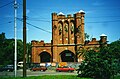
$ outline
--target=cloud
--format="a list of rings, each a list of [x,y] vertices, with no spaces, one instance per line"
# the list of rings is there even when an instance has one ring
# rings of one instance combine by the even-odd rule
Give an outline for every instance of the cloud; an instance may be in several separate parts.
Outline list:
[[[5,15],[5,18],[13,18],[15,16],[11,15]]]
[[[100,6],[104,4],[104,3],[96,1],[97,2],[92,3],[93,6]]]
[[[26,11],[27,16],[30,12],[30,10],[28,8]]]
[[[88,10],[86,11],[85,12],[85,13],[90,14],[94,13],[94,11],[92,10]]]

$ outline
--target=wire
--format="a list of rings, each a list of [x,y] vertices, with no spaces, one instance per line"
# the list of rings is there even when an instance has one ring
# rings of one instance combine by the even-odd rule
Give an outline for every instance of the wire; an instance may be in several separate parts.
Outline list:
[[[50,22],[50,23],[52,22],[45,19],[47,18],[31,18],[27,16],[27,20],[34,21],[39,21],[46,22]],[[43,21],[43,19],[44,19],[44,20]]]
[[[91,22],[89,21],[84,23],[106,23],[110,22],[108,23],[113,22],[120,22],[120,19],[116,20],[112,20],[106,21],[96,21]],[[34,20],[32,19],[30,20],[28,17],[27,20],[33,21],[39,21],[46,22],[50,22],[51,24],[51,21],[45,20],[36,20],[38,19]],[[108,17],[115,17],[113,16],[105,16]],[[94,18],[102,18],[100,17],[93,17]],[[114,16],[117,17],[118,17],[118,16]],[[120,17],[120,16],[119,16],[119,17]],[[91,18],[92,18],[92,17],[91,17]]]
[[[104,23],[115,22],[120,22],[120,20],[112,20],[110,21],[102,21],[90,22],[84,22],[87,23]]]
[[[85,18],[107,18],[105,17],[110,18],[120,18],[120,16],[102,16],[90,17],[85,16]]]
[[[85,18],[120,18],[120,16],[101,16],[91,17],[85,16]],[[38,18],[28,17],[27,15],[27,20],[32,20],[37,21],[41,21],[41,19],[49,19],[49,18],[44,17],[40,18],[42,17]],[[50,22],[49,20],[48,22]],[[45,21],[46,20],[44,20],[44,21]]]
[[[88,18],[99,18],[97,19],[102,18],[107,18],[105,17],[109,18],[107,17],[112,18],[110,17],[114,18],[119,19],[119,20],[114,20],[106,21],[94,21],[96,22],[92,21],[94,22],[88,22],[90,21],[84,23],[99,23],[112,22],[119,22],[120,20],[120,17],[120,16],[98,16],[96,17],[85,17]],[[47,22],[51,23],[51,21],[45,20],[38,18],[32,18],[28,17],[27,20],[34,21],[36,21]]]
[[[53,33],[49,31],[48,31],[37,26],[27,22],[25,23],[36,28],[49,33]],[[23,22],[23,20],[19,18],[17,18],[18,20]]]
[[[37,19],[39,20],[35,19],[37,20],[30,19],[26,19],[32,21],[38,21],[45,22],[49,22],[50,23],[52,21],[43,20]]]
[[[1,23],[0,25],[9,24],[15,21],[7,21],[9,22]]]
[[[13,0],[12,2],[10,2],[4,5],[0,6],[0,8],[2,8],[14,2]]]
[[[36,28],[49,33],[53,33],[51,32],[46,30],[34,25],[27,22],[25,23]]]

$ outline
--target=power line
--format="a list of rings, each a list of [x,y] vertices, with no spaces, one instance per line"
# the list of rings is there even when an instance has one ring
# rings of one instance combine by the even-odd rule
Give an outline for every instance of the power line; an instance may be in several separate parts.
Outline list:
[[[53,33],[49,31],[48,31],[37,26],[27,22],[25,23],[36,28],[49,33]],[[22,19],[18,18],[17,17],[18,20],[23,22]]]
[[[87,17],[86,15],[86,18],[120,18],[120,16],[101,16],[91,17]]]
[[[27,16],[28,18],[33,19],[50,19],[47,17],[42,16],[36,17],[31,17]]]
[[[27,20],[34,21],[39,21],[48,22],[52,22],[48,20],[44,20],[46,19],[50,19],[48,18],[43,17],[41,18],[42,17],[38,18],[33,18],[27,17]],[[120,16],[102,16],[90,17],[85,16],[85,18],[120,18]],[[2,18],[4,17],[0,17],[0,19]]]
[[[7,22],[1,23],[0,25],[9,24],[15,21],[9,21]]]
[[[105,23],[116,22],[120,22],[120,19],[116,20],[112,20],[106,21],[98,21],[88,22],[90,21],[84,23],[87,23],[85,24],[90,23]],[[26,22],[27,24],[41,30],[49,33],[53,33],[49,31],[48,31],[37,26],[30,23]],[[48,20],[44,20],[46,23],[47,21]],[[22,21],[20,18],[18,19],[21,21]],[[39,21],[43,21],[43,20],[39,20]],[[49,20],[49,22],[50,22],[50,21]]]
[[[95,17],[85,17],[88,18],[98,18],[96,19],[103,18],[107,18],[105,19],[110,18],[114,18],[119,19],[120,17],[120,16],[97,16]],[[34,21],[36,21],[47,22],[51,23],[51,21],[42,19],[40,18],[33,18],[27,17],[27,20]],[[113,21],[109,20],[111,21],[101,21],[89,22],[85,22],[88,23],[96,23],[109,22],[119,22],[119,20],[111,20]]]
[[[0,6],[0,8],[2,8],[14,2],[13,0],[12,2],[10,2],[4,5]]]
[[[37,21],[48,22],[52,22],[45,19],[48,19],[43,17],[41,18],[42,17],[39,18],[32,18],[27,16],[27,20],[33,21]]]
[[[116,22],[120,22],[120,19],[116,20],[112,20],[108,21],[97,21],[89,22],[85,22],[86,24],[89,23],[105,23]],[[53,33],[49,31],[48,31],[37,26],[30,23],[26,22],[26,24],[36,28],[48,33]],[[18,20],[23,22],[22,19],[18,18],[17,17]]]
[[[53,33],[51,32],[46,30],[34,25],[27,22],[25,23],[36,28],[49,33]]]
[[[112,20],[110,21],[99,21],[87,22],[84,23],[105,23],[116,22],[120,22],[120,20]]]
[[[91,22],[89,21],[84,23],[105,23],[116,22],[120,22],[120,19],[116,20],[112,20],[100,21],[95,21]],[[39,20],[35,19],[37,20],[30,19],[32,20],[28,19],[26,20],[35,21],[39,21],[46,22],[50,22],[52,21],[44,20]],[[101,17],[91,17],[92,18],[103,18]],[[105,16],[108,17],[115,17],[113,16]],[[118,17],[118,16],[114,16],[117,17]],[[119,17],[120,17],[120,16],[119,16]],[[89,17],[89,18],[90,18],[90,17]]]
[[[27,20],[34,21],[38,21],[45,22],[49,22],[50,23],[52,21],[44,20],[37,19],[35,20],[31,19],[27,19]]]

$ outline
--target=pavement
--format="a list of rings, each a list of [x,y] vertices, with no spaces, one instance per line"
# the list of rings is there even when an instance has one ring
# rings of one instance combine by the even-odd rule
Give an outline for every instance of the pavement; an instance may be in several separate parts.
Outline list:
[[[32,71],[28,70],[26,71],[27,73],[26,72],[27,76],[37,76],[50,75],[64,75],[62,74],[67,75],[77,75],[77,72],[76,71],[72,72],[57,72],[54,70],[48,70],[44,72],[45,71]],[[14,76],[14,72],[10,72],[4,71],[5,72],[0,72],[0,76]],[[17,70],[17,75],[18,77],[22,77],[23,75],[23,70],[21,69],[19,70]]]

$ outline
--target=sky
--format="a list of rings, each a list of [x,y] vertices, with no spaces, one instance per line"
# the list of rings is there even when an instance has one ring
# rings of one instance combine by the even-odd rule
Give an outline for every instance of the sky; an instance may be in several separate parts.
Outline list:
[[[52,30],[51,13],[55,12],[57,13],[61,12],[65,14],[65,15],[70,14],[74,14],[80,11],[80,10],[84,10],[85,14],[85,33],[86,33],[91,36],[90,37],[89,39],[93,38],[93,37],[97,39],[98,40],[100,39],[100,35],[102,34],[106,34],[108,38],[109,43],[113,42],[120,39],[120,30],[119,32],[120,24],[120,4],[119,6],[120,0],[26,0],[27,3],[26,6],[27,25],[27,42],[31,42],[33,40],[39,40],[37,41],[43,40],[47,43],[50,43],[52,38]],[[7,38],[9,39],[14,38],[14,5],[13,7],[14,2],[13,1],[15,0],[0,0],[0,33],[4,32]],[[23,17],[23,3],[22,1],[24,0],[16,0],[18,4],[17,13],[17,39],[23,39],[23,22],[21,21]],[[31,24],[33,25],[30,25]]]

